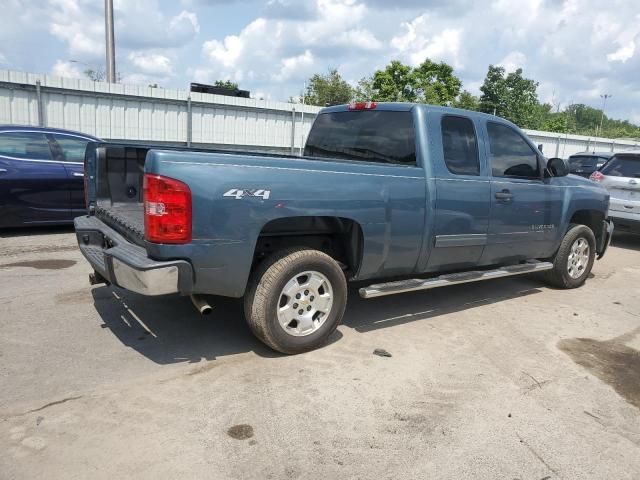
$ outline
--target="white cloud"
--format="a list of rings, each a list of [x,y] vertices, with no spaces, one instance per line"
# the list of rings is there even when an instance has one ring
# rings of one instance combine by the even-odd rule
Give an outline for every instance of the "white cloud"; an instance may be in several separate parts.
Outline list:
[[[312,54],[308,49],[302,54],[282,59],[281,62],[281,67],[279,72],[273,76],[274,81],[281,81],[288,80],[294,73],[298,73],[302,71],[308,74],[310,71],[309,67],[314,66],[314,58]]]
[[[58,60],[53,66],[51,70],[51,74],[57,76],[69,78],[81,78],[85,77],[80,69],[77,64],[69,61]]]
[[[383,45],[371,32],[365,29],[352,29],[342,33],[337,37],[336,42],[345,46],[356,47],[363,50],[370,50],[372,51],[381,49]]]
[[[461,38],[463,30],[459,28],[447,28],[440,30],[436,27],[436,24],[428,14],[419,16],[410,22],[405,22],[400,26],[405,32],[392,38],[391,44],[403,58],[407,59],[411,65],[417,65],[421,63],[427,58],[437,61],[446,61],[456,68],[463,68],[460,54]]]
[[[517,51],[513,51],[506,55],[497,65],[504,67],[507,72],[513,72],[519,68],[524,68],[526,64],[527,58],[525,54],[521,52]]]
[[[292,82],[297,85],[317,71],[324,71],[329,65],[339,67],[348,57],[382,49],[384,44],[368,29],[361,25],[367,13],[367,7],[359,0],[319,0],[306,4],[304,15],[295,16],[288,10],[295,7],[290,1],[275,0],[268,4],[268,16],[255,18],[236,34],[227,36],[222,39],[213,39],[203,42],[202,52],[207,64],[197,70],[197,74],[202,78],[214,79],[223,78],[240,78],[253,84],[254,88],[281,92],[285,98],[291,95],[278,87],[285,82]]]
[[[116,51],[147,48],[177,48],[191,41],[200,29],[196,13],[184,10],[171,18],[163,13],[158,0],[116,0],[114,6],[116,41]],[[85,59],[97,58],[104,54],[104,15],[103,4],[94,0],[49,0],[48,20],[50,33],[67,44],[70,55],[81,56]]]
[[[180,31],[185,31],[185,35],[190,35],[192,31],[199,34],[200,28],[197,17],[195,13],[184,10],[170,20],[170,29],[175,32]]]
[[[238,0],[115,0],[117,66],[126,81],[181,87],[191,81],[212,82],[218,79],[230,79],[251,90],[281,100],[298,93],[304,80],[333,66],[352,83],[397,59],[415,65],[427,58],[451,64],[467,89],[477,94],[489,64],[505,66],[508,71],[522,66],[524,75],[539,82],[540,97],[562,103],[581,102],[599,107],[601,93],[615,93],[606,110],[614,117],[640,118],[640,84],[636,81],[640,73],[640,18],[636,0],[618,0],[613,8],[602,8],[601,0],[492,0],[485,2],[461,0],[255,0],[251,4]],[[76,76],[83,66],[67,62],[70,58],[101,66],[104,62],[104,3],[100,0],[49,0],[45,1],[3,0],[0,21],[0,44],[5,62],[28,71],[49,70]],[[224,13],[229,18],[210,20]]]
[[[152,75],[169,76],[173,74],[171,60],[165,55],[155,53],[131,52],[128,57],[132,64],[136,66],[140,72]]]
[[[625,63],[633,57],[635,50],[636,46],[633,40],[622,46],[617,50],[607,55],[607,60],[611,62],[617,61]]]
[[[70,56],[79,56],[85,58],[96,57],[104,53],[104,19],[98,16],[98,10],[84,8],[85,2],[78,0],[50,0],[49,4],[52,8],[49,12],[49,32],[59,39],[67,43]]]

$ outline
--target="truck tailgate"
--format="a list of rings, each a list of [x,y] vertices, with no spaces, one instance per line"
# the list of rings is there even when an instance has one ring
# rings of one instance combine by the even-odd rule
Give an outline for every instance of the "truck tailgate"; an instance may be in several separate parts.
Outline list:
[[[85,168],[95,180],[88,190],[88,202],[96,217],[120,233],[130,241],[142,246],[144,237],[143,187],[144,167],[148,146],[100,144],[92,153],[87,155]]]

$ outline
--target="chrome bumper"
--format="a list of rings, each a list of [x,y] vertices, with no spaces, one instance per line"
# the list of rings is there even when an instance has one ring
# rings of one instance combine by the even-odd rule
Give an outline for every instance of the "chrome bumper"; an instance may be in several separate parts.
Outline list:
[[[121,235],[102,221],[93,216],[77,217],[74,222],[78,244],[81,251],[96,272],[108,282],[120,287],[143,295],[152,296],[175,293],[190,294],[193,286],[193,273],[191,265],[183,260],[157,261],[149,258],[145,249],[128,241]]]

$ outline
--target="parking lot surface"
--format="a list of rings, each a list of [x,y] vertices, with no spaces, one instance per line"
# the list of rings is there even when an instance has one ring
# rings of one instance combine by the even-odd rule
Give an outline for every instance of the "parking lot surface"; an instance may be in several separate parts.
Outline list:
[[[244,322],[239,300],[211,298],[214,314],[200,318],[187,297],[146,298],[111,287],[88,285],[89,266],[80,255],[71,230],[0,232],[0,479],[192,478],[327,479],[493,478],[524,479],[640,479],[640,239],[619,236],[584,287],[569,291],[551,290],[536,277],[506,279],[362,301],[352,287],[345,321],[325,348],[298,356],[281,356],[256,341]],[[374,356],[374,349],[385,349],[392,357]]]

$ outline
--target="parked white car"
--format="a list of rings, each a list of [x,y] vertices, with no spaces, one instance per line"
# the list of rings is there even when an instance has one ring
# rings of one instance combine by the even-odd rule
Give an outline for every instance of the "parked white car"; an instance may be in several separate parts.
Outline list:
[[[601,183],[610,193],[610,201],[609,216],[613,221],[617,230],[640,234],[640,151],[630,151],[615,154],[599,171],[595,171],[591,176],[591,180]]]

